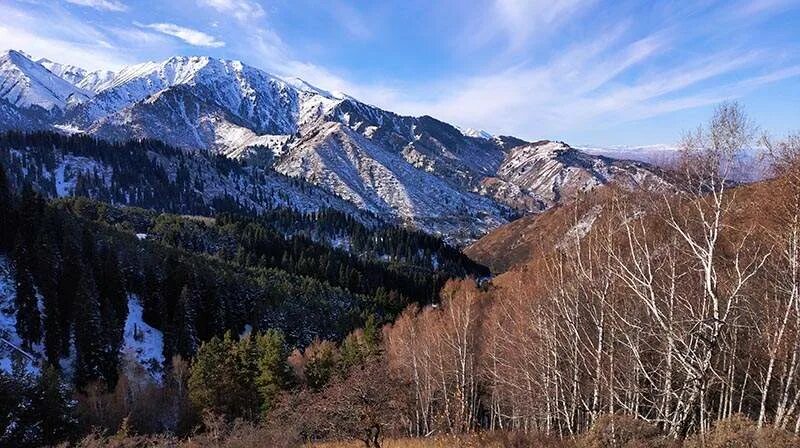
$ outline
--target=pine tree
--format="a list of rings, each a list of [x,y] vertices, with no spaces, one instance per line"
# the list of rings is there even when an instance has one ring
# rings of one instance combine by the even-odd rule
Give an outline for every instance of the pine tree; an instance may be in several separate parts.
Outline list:
[[[226,370],[230,376],[229,400],[229,410],[233,415],[250,419],[255,419],[261,406],[261,402],[257,382],[259,372],[260,348],[256,339],[252,333],[246,335],[231,346],[232,352],[229,358],[231,363],[226,365]],[[230,338],[230,332],[226,332],[225,337]]]
[[[271,409],[279,392],[287,386],[289,381],[289,366],[286,361],[288,354],[283,334],[277,330],[271,329],[266,332],[255,336],[255,343],[257,347],[257,368],[258,372],[255,381],[261,401],[261,410],[265,413]]]
[[[60,347],[61,356],[65,356],[69,355],[71,335],[71,330],[73,327],[73,316],[77,301],[76,297],[81,279],[81,272],[77,267],[81,265],[80,258],[81,250],[79,246],[79,242],[74,232],[68,230],[65,233],[61,246],[62,258],[62,265],[64,268],[60,270],[58,280],[57,278],[58,304],[60,323],[59,328],[61,332],[61,349]]]
[[[40,432],[42,445],[55,445],[69,437],[74,430],[77,423],[73,415],[75,404],[70,396],[71,392],[54,367],[50,365],[44,368],[34,384],[32,402],[38,421],[36,425]]]
[[[54,365],[58,363],[63,345],[62,338],[65,332],[62,328],[61,308],[59,301],[59,280],[63,265],[60,259],[60,253],[58,245],[55,241],[55,236],[58,224],[52,211],[45,213],[45,218],[37,237],[35,246],[38,252],[34,274],[34,278],[41,294],[44,309],[43,326],[44,349],[49,362]]]
[[[14,207],[13,197],[7,175],[4,167],[0,163],[0,251],[4,252],[10,250],[12,246],[12,238],[14,234],[14,224],[16,211]]]
[[[143,290],[140,297],[143,305],[143,320],[155,328],[164,328],[163,315],[164,317],[164,307],[160,281],[158,275],[156,263],[146,260],[144,264],[143,281]]]
[[[381,343],[381,332],[376,315],[372,312],[367,318],[364,325],[364,343],[367,351],[367,355],[370,356],[378,353]]]
[[[103,331],[106,346],[105,351],[106,355],[104,377],[109,379],[116,377],[117,359],[123,340],[124,326],[127,315],[127,295],[115,249],[104,245],[99,252],[97,258],[99,265],[94,268],[103,325]]]
[[[54,446],[68,438],[74,429],[73,404],[68,387],[62,382],[56,370],[48,366],[36,377],[28,371],[26,364],[21,358],[15,358],[12,363],[12,372],[10,376],[0,371],[0,446],[27,447]]]
[[[30,249],[23,243],[23,238],[19,236],[14,252],[16,290],[15,305],[17,313],[16,328],[17,333],[22,340],[24,347],[30,348],[32,344],[40,342],[42,333],[41,324],[41,318],[31,272],[32,263]]]
[[[219,412],[227,413],[231,411],[230,402],[233,379],[231,375],[231,355],[233,351],[233,342],[228,333],[222,338],[214,337],[200,346],[191,368],[190,378],[188,382],[189,396],[194,405],[201,409],[209,409]]]
[[[313,390],[321,390],[328,382],[334,373],[337,363],[337,353],[335,344],[329,341],[315,340],[304,352],[305,364],[304,373],[306,384]]]
[[[83,266],[80,270],[83,274],[80,279],[76,296],[77,314],[80,317],[75,320],[75,343],[76,353],[75,384],[81,389],[91,382],[104,378],[107,368],[106,348],[100,302],[94,280],[89,271]]]
[[[181,291],[176,310],[175,329],[175,351],[182,356],[189,357],[193,356],[197,350],[199,339],[197,333],[196,322],[199,309],[199,295],[195,289],[185,284]]]

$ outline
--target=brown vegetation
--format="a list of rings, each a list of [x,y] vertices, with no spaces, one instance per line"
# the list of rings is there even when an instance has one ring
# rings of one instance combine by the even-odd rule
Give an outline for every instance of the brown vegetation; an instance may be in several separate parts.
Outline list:
[[[592,428],[604,414],[624,414],[648,423],[672,440],[710,432],[715,423],[741,412],[754,420],[757,426],[797,431],[800,426],[800,305],[797,298],[800,231],[800,178],[784,168],[779,179],[751,187],[731,188],[725,178],[737,159],[736,151],[752,142],[753,128],[736,105],[721,106],[708,128],[689,135],[685,141],[681,189],[674,195],[614,192],[585,232],[561,232],[553,245],[553,236],[541,238],[542,252],[525,265],[497,278],[487,293],[465,283],[450,285],[439,308],[407,311],[387,333],[387,356],[397,375],[411,382],[415,399],[408,430],[415,435],[440,432],[461,433],[476,426],[574,438]],[[799,149],[790,141],[776,146],[793,162],[780,165],[795,168]]]
[[[202,434],[168,446],[298,446],[325,441],[324,447],[420,447],[457,446],[614,448],[619,447],[800,447],[800,246],[800,137],[777,143],[765,141],[775,156],[775,180],[732,189],[725,176],[737,159],[736,150],[752,141],[752,126],[736,105],[723,105],[707,128],[686,137],[682,184],[676,194],[608,191],[591,199],[546,216],[536,226],[551,224],[562,232],[541,238],[536,256],[483,287],[472,280],[451,281],[443,288],[439,304],[422,308],[412,305],[378,337],[356,332],[340,345],[320,340],[289,357],[297,388],[282,394],[260,424],[231,423],[206,413]],[[583,220],[588,210],[601,206],[590,223]],[[115,441],[95,438],[86,444]],[[564,225],[571,212],[573,225]]]

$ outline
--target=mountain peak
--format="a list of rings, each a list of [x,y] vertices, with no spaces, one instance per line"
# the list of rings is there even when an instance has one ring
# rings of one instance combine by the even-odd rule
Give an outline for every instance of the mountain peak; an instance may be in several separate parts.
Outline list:
[[[0,58],[0,98],[7,100],[13,105],[20,108],[29,108],[37,106],[49,111],[56,109],[63,110],[68,103],[80,102],[86,100],[89,96],[86,92],[78,88],[68,81],[58,76],[39,63],[34,61],[23,52],[15,50],[7,50]]]
[[[481,138],[487,140],[491,140],[494,136],[490,133],[481,129],[467,128],[463,128],[457,127],[462,134],[468,137]]]
[[[533,143],[476,129],[463,129],[429,116],[403,116],[359,101],[341,93],[324,90],[298,78],[281,78],[239,61],[202,56],[179,56],[124,67],[117,72],[86,72],[74,67],[43,59],[36,63],[15,51],[0,59],[0,95],[18,108],[34,105],[59,111],[41,120],[41,127],[75,130],[109,140],[156,139],[181,148],[220,153],[229,157],[266,156],[253,159],[284,175],[300,178],[349,203],[392,220],[405,222],[431,233],[441,233],[454,243],[467,241],[506,221],[515,212],[539,212],[581,191],[618,180],[629,184],[649,175],[646,167],[638,171],[597,156],[589,156],[560,141],[541,140]],[[67,81],[69,74],[80,77],[79,88]]]
[[[36,62],[48,69],[51,72],[74,85],[78,85],[86,76],[88,72],[83,68],[72,65],[58,63],[46,58],[39,58]]]
[[[285,82],[296,89],[302,91],[316,94],[331,99],[343,100],[346,99],[352,99],[350,96],[342,92],[336,91],[328,91],[313,85],[298,77],[287,77],[281,79]]]
[[[22,58],[30,60],[32,60],[32,57],[24,51],[12,49],[6,49],[0,56],[0,58],[7,57],[12,58]]]

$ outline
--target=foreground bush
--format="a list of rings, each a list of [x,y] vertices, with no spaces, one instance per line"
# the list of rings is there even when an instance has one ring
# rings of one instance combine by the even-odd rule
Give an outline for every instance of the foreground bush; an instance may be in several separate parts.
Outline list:
[[[663,436],[657,427],[643,420],[624,415],[605,415],[598,418],[587,433],[577,440],[578,448],[667,448],[675,445],[667,437]]]
[[[497,431],[465,435],[455,435],[424,438],[407,438],[389,439],[382,441],[381,448],[451,448],[455,447],[462,448],[575,448],[574,442],[566,440],[560,440],[537,435],[527,435],[522,433]],[[364,444],[360,441],[349,441],[347,442],[332,442],[309,445],[309,448],[363,448]]]
[[[716,422],[710,432],[704,435],[695,435],[688,439],[684,445],[687,448],[787,448],[800,446],[800,438],[786,431],[768,426],[758,429],[755,422],[741,415],[735,415],[727,419]]]

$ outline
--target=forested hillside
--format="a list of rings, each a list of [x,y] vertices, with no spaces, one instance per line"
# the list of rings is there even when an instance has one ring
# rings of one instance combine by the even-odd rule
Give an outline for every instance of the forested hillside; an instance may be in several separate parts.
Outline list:
[[[45,197],[82,196],[118,205],[131,205],[160,211],[195,214],[210,216],[217,212],[232,211],[251,214],[282,207],[289,207],[305,213],[331,208],[344,211],[366,223],[377,223],[381,220],[310,184],[283,176],[270,169],[261,168],[221,156],[204,153],[194,154],[154,141],[147,140],[112,143],[82,135],[67,136],[51,132],[26,133],[8,132],[0,135],[0,161],[6,169],[10,184],[18,190],[28,183]]]
[[[94,400],[135,380],[156,387],[176,372],[173,364],[193,359],[204,342],[224,335],[271,334],[280,339],[279,350],[306,346],[317,340],[340,340],[356,327],[391,321],[409,302],[430,303],[449,276],[486,275],[487,271],[437,239],[421,233],[372,221],[368,223],[332,210],[305,214],[291,209],[273,209],[264,215],[236,206],[223,213],[213,217],[171,215],[152,210],[116,206],[79,196],[48,201],[39,189],[49,190],[30,166],[16,160],[16,177],[11,180],[0,166],[0,302],[0,353],[2,357],[0,384],[10,401],[4,411],[2,440],[15,446],[34,446],[63,439],[85,424],[97,423],[85,414],[76,421],[70,389]],[[171,409],[157,428],[191,425]],[[24,404],[42,386],[54,393],[46,401]],[[184,189],[168,189],[158,199],[183,198]],[[61,406],[62,410],[49,414],[40,418],[41,406]],[[29,425],[58,425],[42,431]],[[168,199],[155,208],[170,207]]]

